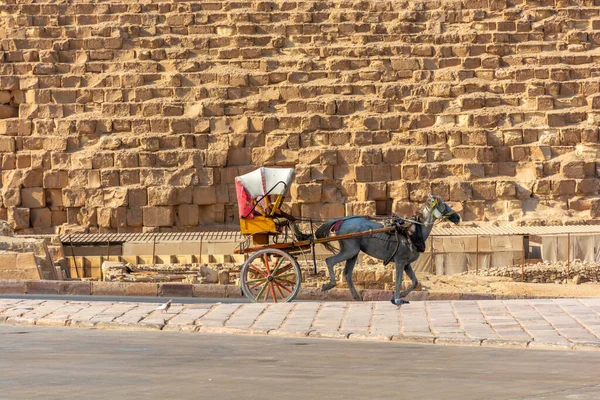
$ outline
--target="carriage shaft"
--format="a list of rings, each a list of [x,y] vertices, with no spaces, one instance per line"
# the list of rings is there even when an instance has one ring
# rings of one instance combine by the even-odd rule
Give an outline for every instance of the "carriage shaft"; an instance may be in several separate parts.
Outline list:
[[[307,248],[311,246],[311,241],[309,240],[285,243],[280,243],[269,245],[252,247],[241,249],[236,249],[234,254],[240,254],[253,253],[263,249],[273,249],[290,250],[302,248]],[[358,232],[340,235],[330,236],[323,238],[314,239],[314,244],[324,243],[359,237],[364,237],[379,233],[387,233],[392,232],[396,229],[393,227],[385,227],[383,228],[375,229],[362,232]]]

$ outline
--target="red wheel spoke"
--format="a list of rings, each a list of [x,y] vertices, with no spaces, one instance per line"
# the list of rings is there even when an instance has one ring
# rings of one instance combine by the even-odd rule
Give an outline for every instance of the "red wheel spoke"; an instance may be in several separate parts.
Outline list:
[[[290,263],[286,265],[278,270],[276,274],[275,271],[274,271],[272,275],[274,276],[278,276],[290,270],[294,266]]]
[[[266,279],[264,279],[260,282],[259,282],[252,286],[250,286],[250,289],[254,289],[261,285],[262,284],[266,282]]]
[[[268,273],[267,275],[264,271],[262,271],[257,267],[253,265],[249,265],[249,268],[266,278],[268,277]]]
[[[282,298],[283,298],[284,300],[285,296],[281,290],[281,287],[278,282],[274,280],[273,283],[276,285],[274,285],[279,293],[281,297]]]
[[[274,280],[275,284],[277,285],[278,289],[283,289],[290,293],[291,293],[291,290],[285,286],[281,285],[277,280]],[[280,292],[281,294],[281,291]],[[282,295],[283,297],[283,294]]]
[[[288,280],[286,279],[284,279],[278,278],[278,281],[288,283],[291,287],[292,285],[292,287],[296,285],[296,283]]]
[[[260,299],[261,296],[265,290],[269,282],[267,281],[260,290],[256,297],[257,300]]]
[[[263,256],[263,258],[267,272],[270,276],[271,272],[269,265],[268,256],[268,255],[265,253]]]
[[[268,282],[270,283],[270,287],[274,302],[277,303],[277,300],[276,296],[273,282]]]
[[[253,284],[257,282],[261,282],[261,283],[265,281],[268,278],[256,278],[258,279],[254,279],[246,281],[247,284]]]
[[[271,276],[272,275],[276,275],[281,265],[284,260],[283,256],[282,258],[281,256],[278,261],[276,266],[272,272]]]
[[[270,282],[268,281],[267,281],[264,286],[262,290],[261,288],[261,293],[263,293],[263,299],[265,302],[268,298],[268,294],[269,292],[268,287],[270,286]],[[260,296],[257,296],[257,300],[258,300]]]

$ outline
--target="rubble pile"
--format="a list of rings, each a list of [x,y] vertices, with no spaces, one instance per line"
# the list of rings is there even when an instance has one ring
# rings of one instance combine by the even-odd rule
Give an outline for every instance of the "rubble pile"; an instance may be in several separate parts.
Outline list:
[[[508,277],[518,282],[522,281],[524,275],[524,281],[532,283],[549,283],[564,284],[571,283],[580,284],[586,282],[600,282],[600,262],[592,262],[588,261],[574,260],[570,264],[565,261],[551,262],[541,262],[534,264],[526,264],[524,268],[520,265],[485,269],[481,269],[477,272],[473,270],[458,275],[474,275],[498,277]]]
[[[62,279],[61,269],[58,263],[54,263],[49,250],[49,240],[45,239],[23,238],[15,237],[12,229],[8,221],[0,220],[0,279]]]
[[[121,262],[105,261],[102,265],[102,273],[104,281],[135,282],[176,282],[197,284],[200,283],[209,283],[230,284],[230,270],[240,270],[233,264],[222,263],[214,264],[144,264],[144,265]]]

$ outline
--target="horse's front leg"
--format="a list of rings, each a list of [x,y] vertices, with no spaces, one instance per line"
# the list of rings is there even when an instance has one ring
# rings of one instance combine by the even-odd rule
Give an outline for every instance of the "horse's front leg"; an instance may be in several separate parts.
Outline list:
[[[405,267],[405,271],[411,280],[412,282],[411,286],[404,291],[400,293],[399,293],[398,297],[401,298],[406,297],[411,291],[415,289],[418,284],[418,281],[415,273],[410,264],[409,264]]]
[[[400,306],[403,304],[408,304],[409,302],[401,298],[404,297],[411,291],[416,287],[417,283],[416,277],[412,268],[410,264],[406,264],[404,268],[400,262],[396,262],[396,271],[395,290],[393,298],[391,300],[392,304]],[[402,287],[403,274],[405,270],[414,283],[406,291],[401,291]]]

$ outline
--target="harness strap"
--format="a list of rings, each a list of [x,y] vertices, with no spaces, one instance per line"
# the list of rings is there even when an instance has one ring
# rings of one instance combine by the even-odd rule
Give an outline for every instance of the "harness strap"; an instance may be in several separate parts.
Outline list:
[[[396,238],[396,247],[393,253],[385,260],[384,261],[383,265],[385,266],[394,258],[397,253],[399,249],[400,240],[398,230],[394,230],[394,231]]]

